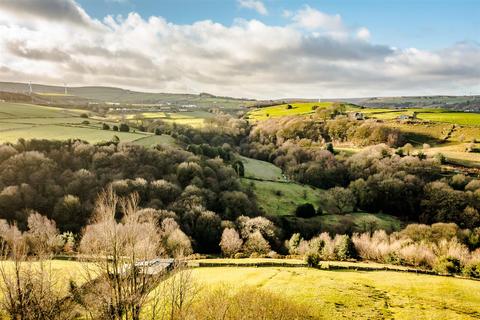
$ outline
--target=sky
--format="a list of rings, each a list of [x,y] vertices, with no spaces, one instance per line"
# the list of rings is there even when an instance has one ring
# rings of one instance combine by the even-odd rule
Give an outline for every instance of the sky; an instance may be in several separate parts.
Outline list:
[[[301,1],[273,0],[7,0],[0,0],[0,81],[32,82],[59,85],[66,83],[71,86],[90,85],[116,86],[143,91],[191,93],[209,92],[213,94],[264,99],[289,97],[312,98],[449,94],[451,95],[480,94],[480,0],[322,0]]]

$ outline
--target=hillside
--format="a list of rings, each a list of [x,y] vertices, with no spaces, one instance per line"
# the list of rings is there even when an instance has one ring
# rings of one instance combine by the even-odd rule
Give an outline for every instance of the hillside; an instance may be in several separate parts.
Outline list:
[[[185,94],[140,92],[114,87],[91,86],[85,87],[68,87],[65,95],[65,87],[61,86],[54,86],[38,84],[32,84],[32,89],[37,99],[52,103],[83,104],[90,102],[106,102],[128,104],[155,104],[168,103],[176,105],[194,104],[200,107],[211,107],[238,108],[250,102],[250,100],[232,98],[228,97],[219,97],[208,94]],[[0,92],[25,93],[29,93],[29,85],[24,83],[0,82]]]
[[[401,97],[377,97],[353,99],[342,99],[342,100],[367,107],[378,108],[382,107],[393,108],[444,108],[452,110],[463,111],[480,112],[480,95],[473,95],[469,96],[465,96],[423,96]]]

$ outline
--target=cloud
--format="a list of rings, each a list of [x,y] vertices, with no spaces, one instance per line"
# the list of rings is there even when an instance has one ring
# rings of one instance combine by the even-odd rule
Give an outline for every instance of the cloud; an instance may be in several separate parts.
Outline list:
[[[30,16],[47,19],[55,21],[64,21],[80,25],[88,26],[94,24],[86,12],[73,0],[0,0],[0,10],[4,10],[20,16]]]
[[[309,6],[291,14],[292,23],[282,26],[274,26],[255,20],[238,20],[228,26],[208,20],[179,25],[156,16],[146,19],[136,13],[117,17],[107,16],[101,21],[91,19],[74,1],[64,0],[64,5],[72,10],[69,18],[49,17],[44,8],[16,8],[15,15],[11,5],[7,8],[0,2],[0,81],[33,81],[52,84],[91,85],[121,86],[132,89],[169,92],[210,92],[214,94],[259,98],[302,97],[344,97],[390,95],[439,94],[462,94],[467,90],[472,91],[479,90],[480,66],[480,45],[476,43],[459,43],[440,50],[430,51],[413,48],[400,48],[370,43],[368,29],[350,29],[339,16],[325,16]],[[34,25],[27,23],[33,19]],[[54,0],[41,0],[50,3]]]
[[[340,15],[329,15],[318,10],[314,9],[307,5],[298,11],[291,19],[299,26],[306,29],[311,30],[317,30],[321,29],[326,31],[339,32],[344,32],[346,28],[344,26]]]
[[[370,32],[367,28],[363,27],[362,27],[357,30],[356,35],[358,39],[367,41],[369,40],[371,36]]]
[[[240,6],[241,7],[250,9],[254,10],[258,13],[262,15],[267,15],[268,13],[268,11],[265,6],[263,2],[258,0],[237,0],[237,1]]]

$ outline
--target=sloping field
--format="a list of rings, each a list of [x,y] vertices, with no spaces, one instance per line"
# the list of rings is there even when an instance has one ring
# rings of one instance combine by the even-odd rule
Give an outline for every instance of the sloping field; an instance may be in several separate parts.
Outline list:
[[[5,103],[0,103],[0,143],[11,142],[16,142],[19,138],[28,139],[53,139],[57,140],[76,139],[81,139],[93,143],[111,140],[114,135],[118,136],[121,142],[130,142],[141,138],[151,136],[145,133],[123,132],[101,130],[101,122],[91,119],[86,119],[79,116],[83,111],[33,105],[29,104]],[[89,122],[85,124],[81,124],[85,121]]]
[[[283,104],[269,107],[259,108],[253,110],[248,113],[248,118],[254,120],[263,120],[267,119],[271,117],[276,117],[298,115],[303,115],[313,113],[315,112],[314,107],[324,108],[329,107],[334,103],[332,102],[309,102],[307,103],[291,103],[291,108],[289,108],[289,104]]]
[[[351,271],[327,271],[304,268],[272,267],[253,268],[243,267],[214,267],[194,269],[195,278],[206,286],[228,285],[235,289],[240,286],[251,286],[275,292],[292,300],[309,306],[313,316],[318,319],[455,319],[478,319],[480,315],[480,282],[476,281],[435,276],[396,272],[382,271],[367,272]]]
[[[282,170],[278,167],[271,163],[246,157],[240,156],[239,155],[239,159],[243,162],[245,170],[245,177],[249,178],[253,178],[265,180],[282,181],[286,181],[282,174]]]

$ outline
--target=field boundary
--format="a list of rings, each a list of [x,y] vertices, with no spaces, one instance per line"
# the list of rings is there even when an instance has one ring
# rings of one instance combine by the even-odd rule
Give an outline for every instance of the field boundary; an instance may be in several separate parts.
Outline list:
[[[438,273],[432,270],[421,269],[408,267],[404,267],[391,265],[377,266],[355,265],[355,262],[351,262],[347,266],[334,261],[321,261],[318,266],[310,266],[305,262],[292,263],[275,261],[267,262],[207,262],[203,261],[199,262],[195,262],[195,260],[190,260],[187,267],[194,268],[221,267],[247,267],[251,268],[274,267],[306,268],[311,268],[324,271],[336,271],[340,270],[353,271],[364,271],[371,272],[378,271],[401,272],[436,276],[449,277],[461,279],[477,281],[480,282],[480,279],[456,275]]]

